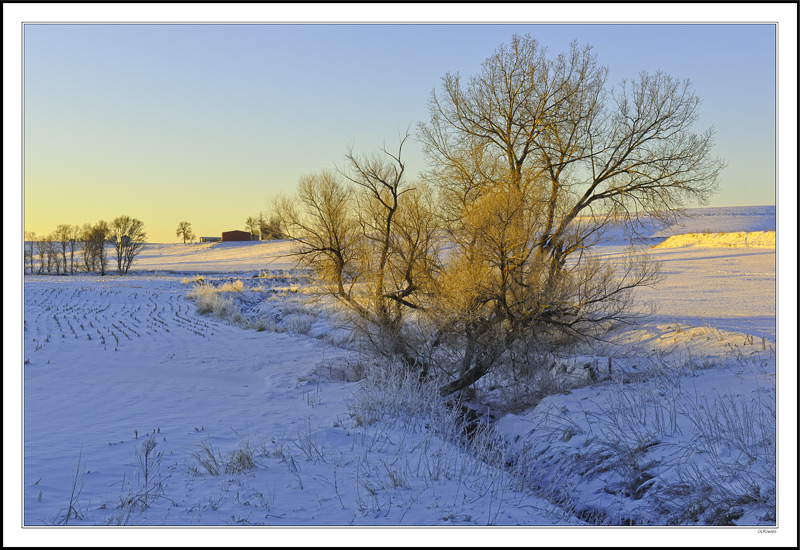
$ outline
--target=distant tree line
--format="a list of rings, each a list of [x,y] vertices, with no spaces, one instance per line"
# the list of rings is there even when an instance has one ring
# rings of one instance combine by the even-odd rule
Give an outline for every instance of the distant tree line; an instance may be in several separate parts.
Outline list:
[[[257,216],[246,218],[245,227],[251,234],[259,235],[259,240],[275,240],[285,238],[285,235],[282,224],[282,220],[278,214],[273,214],[269,215],[261,211]]]
[[[53,232],[47,235],[37,235],[33,232],[25,232],[24,261],[24,271],[33,274],[73,274],[79,272],[96,272],[102,275],[108,274],[111,259],[115,262],[117,271],[121,275],[126,274],[133,264],[135,258],[143,249],[146,237],[143,221],[124,215],[113,220],[110,224],[102,220],[94,224],[87,223],[80,227],[76,225],[59,224]]]

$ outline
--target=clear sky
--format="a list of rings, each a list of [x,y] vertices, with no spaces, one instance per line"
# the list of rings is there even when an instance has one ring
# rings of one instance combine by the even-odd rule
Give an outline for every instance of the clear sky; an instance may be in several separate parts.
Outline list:
[[[342,165],[349,144],[359,153],[371,153],[384,143],[394,148],[400,132],[428,119],[427,100],[447,72],[475,75],[486,56],[516,33],[534,35],[553,55],[565,51],[572,39],[594,46],[600,63],[609,67],[609,84],[661,69],[676,77],[689,78],[702,101],[698,131],[713,125],[717,131],[715,154],[728,162],[710,206],[775,205],[775,141],[776,26],[771,24],[502,24],[28,24],[24,26],[24,229],[46,235],[60,223],[80,225],[125,214],[143,220],[150,242],[178,242],[175,231],[179,221],[190,221],[197,236],[218,236],[223,230],[244,229],[245,219],[267,209],[274,194],[294,192],[299,176]],[[412,175],[425,167],[418,143],[407,144],[407,168]]]

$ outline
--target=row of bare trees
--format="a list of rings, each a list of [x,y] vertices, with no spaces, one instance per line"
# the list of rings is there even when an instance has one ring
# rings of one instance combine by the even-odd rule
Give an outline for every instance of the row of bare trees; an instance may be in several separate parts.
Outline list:
[[[140,220],[123,215],[113,220],[110,224],[102,220],[94,224],[86,223],[81,227],[74,225],[60,224],[51,234],[39,236],[32,232],[25,232],[24,265],[26,271],[33,274],[73,274],[77,272],[97,272],[104,276],[109,271],[109,257],[114,260],[119,274],[127,274],[135,258],[143,248],[146,235],[143,224]]]
[[[280,198],[276,207],[286,234],[295,241],[297,258],[317,272],[352,314],[377,350],[400,358],[423,377],[439,376],[443,396],[466,389],[491,372],[515,362],[535,363],[542,355],[606,337],[616,326],[633,321],[640,312],[632,298],[633,288],[657,282],[658,270],[645,254],[632,248],[624,261],[612,265],[591,252],[612,226],[635,236],[645,216],[668,222],[694,201],[703,205],[714,191],[723,162],[711,157],[713,130],[695,132],[698,101],[689,84],[662,73],[644,74],[609,89],[606,68],[599,65],[591,48],[573,43],[568,52],[551,58],[531,36],[514,36],[510,44],[499,47],[476,75],[464,81],[458,74],[444,76],[441,91],[434,91],[429,102],[430,122],[418,125],[418,135],[430,164],[421,181],[409,182],[402,154],[409,132],[402,136],[396,153],[385,149],[370,158],[348,152],[346,169],[302,177],[295,199]]]

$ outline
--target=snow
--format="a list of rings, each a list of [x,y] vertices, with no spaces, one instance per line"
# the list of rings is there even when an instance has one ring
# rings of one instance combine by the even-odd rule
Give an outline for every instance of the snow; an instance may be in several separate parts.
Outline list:
[[[204,273],[211,272],[226,273],[265,269],[290,269],[296,264],[290,256],[292,244],[288,241],[247,241],[243,242],[189,243],[178,246],[174,244],[151,244],[145,247],[135,260],[136,271],[154,271]]]
[[[644,287],[637,290],[640,299],[656,306],[654,319],[660,324],[677,323],[701,327],[706,326],[769,337],[774,341],[776,334],[776,306],[775,249],[728,247],[717,248],[708,246],[669,248],[657,246],[649,250],[651,257],[660,263],[660,270],[663,280],[655,287]],[[610,246],[604,256],[611,258],[616,257],[624,252]]]
[[[772,231],[776,231],[776,206],[752,206],[750,207],[723,207],[686,209],[686,215],[677,222],[654,233],[654,236],[666,237],[688,233],[718,233]]]
[[[776,231],[745,232],[740,231],[727,233],[688,233],[670,236],[654,248],[674,248],[688,246],[695,246],[711,248],[775,248],[776,240]]]
[[[362,361],[345,329],[339,327],[330,301],[313,295],[304,272],[294,269],[289,242],[146,245],[128,276],[24,276],[24,435],[23,520],[26,527],[53,525],[228,526],[559,526],[557,531],[537,532],[537,545],[552,535],[591,532],[590,545],[622,533],[589,529],[601,516],[617,526],[621,520],[662,525],[659,506],[665,517],[687,516],[667,490],[726,469],[740,473],[714,485],[714,494],[758,485],[774,504],[775,401],[776,389],[776,301],[774,207],[698,210],[681,225],[692,237],[653,231],[651,254],[662,263],[663,282],[655,289],[640,289],[639,298],[657,304],[656,315],[625,333],[621,342],[598,354],[552,367],[574,383],[528,407],[496,419],[494,432],[504,440],[505,469],[474,458],[448,429],[447,417],[399,375],[380,383],[354,375]],[[751,428],[740,438],[709,439],[701,402],[717,410],[752,415]],[[443,542],[527,544],[531,531],[446,531]],[[736,504],[736,525],[775,527],[761,502]],[[206,287],[207,298],[229,300],[224,318],[199,312],[189,292]],[[243,532],[224,529],[219,540],[213,531],[201,530],[198,546],[215,539],[227,544]],[[158,460],[145,481],[140,461],[148,440]],[[349,545],[369,533],[350,529],[334,532],[322,544],[343,538]],[[78,483],[77,515],[65,520],[74,481]],[[303,530],[269,531],[276,541],[296,540]],[[76,531],[34,529],[34,536],[66,537]],[[753,453],[753,468],[736,470],[743,451]],[[614,243],[597,251],[613,259],[624,252]],[[220,470],[215,476],[198,458],[218,458]],[[600,375],[599,383],[585,384],[588,364]],[[737,435],[732,419],[713,428]],[[439,533],[425,530],[425,541],[435,541]],[[113,538],[120,532],[93,529]],[[148,533],[126,530],[131,539]],[[174,536],[187,541],[188,530]]]

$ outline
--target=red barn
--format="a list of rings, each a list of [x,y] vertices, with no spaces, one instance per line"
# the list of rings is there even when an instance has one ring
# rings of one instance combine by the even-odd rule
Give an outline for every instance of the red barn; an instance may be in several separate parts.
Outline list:
[[[251,234],[250,232],[238,230],[232,230],[234,231],[222,232],[222,242],[239,241],[252,241]]]

